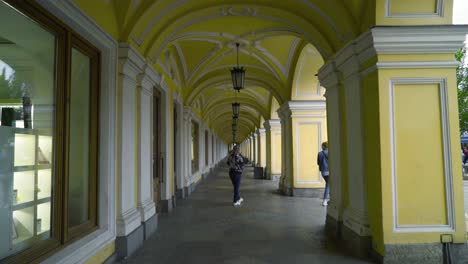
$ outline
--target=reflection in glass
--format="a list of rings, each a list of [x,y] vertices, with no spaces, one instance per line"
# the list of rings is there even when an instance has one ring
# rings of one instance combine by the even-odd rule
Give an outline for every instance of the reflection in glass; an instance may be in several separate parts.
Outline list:
[[[0,261],[6,257],[28,248],[50,237],[51,224],[53,220],[51,217],[53,161],[53,149],[55,70],[55,36],[28,18],[0,0],[0,16],[2,21],[8,21],[8,23],[0,23],[0,234]],[[47,162],[44,162],[43,156],[47,157]]]
[[[71,85],[70,120],[74,120],[70,124],[69,176],[69,191],[68,195],[69,201],[69,226],[75,226],[84,223],[89,219],[89,194],[89,154],[90,132],[90,61],[89,57],[75,49],[72,49]]]

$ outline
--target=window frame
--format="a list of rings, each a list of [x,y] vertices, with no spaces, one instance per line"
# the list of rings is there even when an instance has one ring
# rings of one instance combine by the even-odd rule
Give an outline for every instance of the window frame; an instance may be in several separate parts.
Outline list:
[[[53,192],[51,198],[51,226],[49,239],[41,241],[22,251],[2,259],[1,262],[10,263],[34,263],[42,261],[78,239],[87,235],[99,228],[98,224],[99,218],[98,212],[99,152],[99,131],[100,100],[99,95],[101,90],[100,83],[100,64],[101,54],[99,50],[35,1],[29,0],[1,0],[13,9],[19,12],[55,36],[55,46],[54,99],[55,106],[54,111],[54,126],[53,131],[54,141],[52,185]],[[70,91],[71,61],[71,48],[75,48],[86,55],[90,55],[91,68],[90,121],[90,176],[89,180],[90,184],[89,215],[90,220],[81,225],[72,228],[68,227],[67,195],[68,191],[68,160],[69,120],[68,116],[69,110],[69,103],[68,96]],[[66,153],[60,156],[59,153]]]

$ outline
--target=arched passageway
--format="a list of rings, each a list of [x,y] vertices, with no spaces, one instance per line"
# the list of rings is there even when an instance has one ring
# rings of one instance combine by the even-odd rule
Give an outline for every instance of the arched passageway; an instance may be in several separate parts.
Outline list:
[[[1,122],[2,166],[3,195],[0,226],[12,234],[0,238],[0,260],[32,262],[37,261],[73,263],[98,262],[110,257],[120,259],[130,255],[157,230],[159,215],[172,212],[179,202],[191,195],[201,180],[209,176],[226,155],[231,144],[239,144],[246,157],[264,170],[266,179],[272,180],[284,196],[316,196],[324,186],[314,160],[321,142],[329,140],[331,196],[325,218],[327,232],[351,252],[364,257],[370,255],[386,263],[440,261],[443,254],[441,240],[458,248],[465,246],[466,232],[461,174],[458,158],[458,128],[454,53],[462,44],[467,27],[451,25],[453,0],[293,1],[244,0],[240,1],[196,0],[135,0],[109,1],[105,0],[31,1],[1,0],[0,53],[0,106],[6,113]],[[236,43],[239,43],[239,64],[247,69],[244,88],[238,94],[233,93],[229,71],[237,63]],[[25,141],[29,137],[31,157],[28,164],[15,164],[13,157]],[[232,135],[232,105],[235,100],[241,105],[234,139]],[[25,189],[16,178],[25,173],[32,179]],[[74,211],[82,213],[81,223],[70,221]],[[46,146],[38,141],[48,138]]]

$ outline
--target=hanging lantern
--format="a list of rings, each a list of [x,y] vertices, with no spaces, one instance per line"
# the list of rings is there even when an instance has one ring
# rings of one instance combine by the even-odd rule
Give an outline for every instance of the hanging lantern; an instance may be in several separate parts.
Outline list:
[[[233,116],[236,117],[238,117],[240,112],[240,103],[239,103],[235,102],[237,103],[232,103]]]
[[[237,51],[237,67],[235,67],[232,69],[231,70],[231,75],[233,84],[233,88],[238,91],[239,91],[244,88],[245,74],[245,70],[244,68],[239,66],[239,43],[236,43]]]

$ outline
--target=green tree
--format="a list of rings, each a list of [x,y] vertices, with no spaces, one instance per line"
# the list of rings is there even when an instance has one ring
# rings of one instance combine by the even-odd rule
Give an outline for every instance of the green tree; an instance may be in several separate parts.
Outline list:
[[[459,117],[460,127],[460,133],[462,134],[468,131],[468,68],[466,64],[466,48],[463,48],[456,53],[455,56],[456,60],[461,63],[460,64],[457,69],[456,76],[457,76],[458,96]]]

